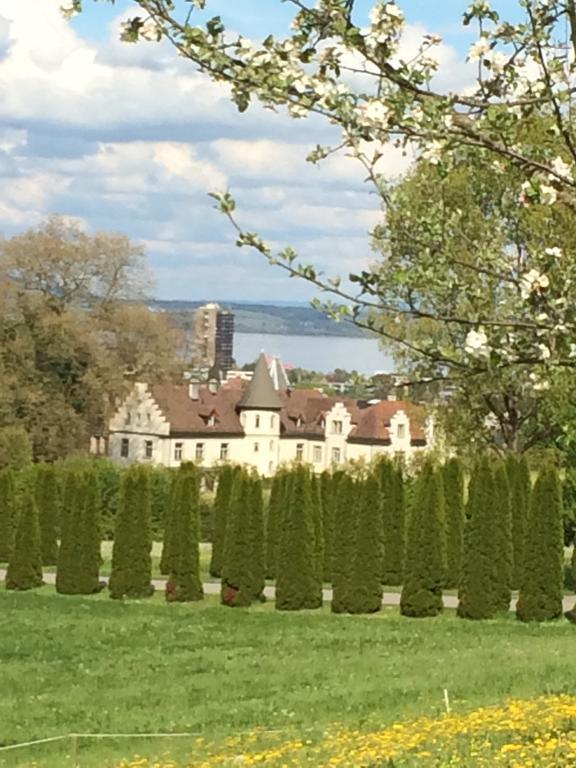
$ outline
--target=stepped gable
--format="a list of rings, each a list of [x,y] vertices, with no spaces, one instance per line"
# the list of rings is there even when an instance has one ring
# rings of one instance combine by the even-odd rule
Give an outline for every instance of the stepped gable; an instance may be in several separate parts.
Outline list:
[[[360,411],[356,422],[357,426],[353,429],[349,437],[350,441],[364,442],[372,440],[380,442],[387,442],[391,440],[390,429],[391,420],[396,413],[402,411],[407,415],[410,425],[410,436],[413,443],[425,442],[425,413],[423,408],[404,401],[382,401],[373,405],[368,406]]]
[[[262,353],[258,359],[252,380],[248,384],[238,403],[238,409],[279,410],[283,407],[277,391],[275,390],[273,381],[268,368],[265,355]]]
[[[244,434],[236,409],[237,402],[242,393],[239,389],[223,387],[213,394],[206,386],[199,387],[198,400],[191,400],[188,385],[158,384],[150,387],[152,396],[170,425],[170,433],[207,435],[214,434],[236,434],[240,436]],[[210,416],[214,416],[214,425],[209,425]]]

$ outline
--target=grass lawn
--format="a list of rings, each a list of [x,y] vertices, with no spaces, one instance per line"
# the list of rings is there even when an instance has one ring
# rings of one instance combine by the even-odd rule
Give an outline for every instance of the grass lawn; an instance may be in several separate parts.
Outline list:
[[[48,586],[33,592],[17,594],[0,591],[0,743],[7,744],[67,733],[193,732],[216,744],[233,734],[260,728],[285,730],[312,738],[332,723],[369,729],[421,715],[437,715],[443,711],[443,689],[448,689],[454,711],[461,712],[514,697],[576,692],[576,679],[572,671],[576,629],[569,624],[524,625],[511,618],[477,623],[460,620],[449,614],[435,620],[403,620],[393,608],[371,617],[331,616],[328,610],[290,614],[275,612],[269,603],[246,610],[221,608],[215,598],[191,605],[166,605],[161,594],[148,601],[113,602],[104,594],[88,598],[59,596]],[[78,764],[84,768],[104,768],[117,765],[121,756],[170,754],[181,755],[200,749],[193,738],[169,743],[132,739],[79,745]],[[36,765],[40,768],[67,768],[73,764],[67,743],[0,754],[1,768]]]

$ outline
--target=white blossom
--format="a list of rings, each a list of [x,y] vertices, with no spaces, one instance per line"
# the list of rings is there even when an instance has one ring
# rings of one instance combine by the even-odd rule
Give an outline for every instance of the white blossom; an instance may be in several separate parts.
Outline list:
[[[389,115],[389,111],[387,106],[381,101],[376,99],[372,99],[356,108],[356,111],[362,121],[372,124],[381,125],[388,122]]]
[[[551,167],[555,174],[568,178],[572,179],[572,166],[567,163],[560,157],[556,157],[551,166]],[[551,177],[554,178],[554,176]]]
[[[488,62],[490,67],[491,71],[496,74],[501,74],[504,70],[504,68],[508,61],[508,57],[503,53],[491,50],[486,53],[484,60]]]
[[[538,343],[537,348],[540,354],[541,359],[546,360],[547,360],[551,357],[551,353],[549,348],[547,345],[543,344],[539,344]]]
[[[160,30],[158,26],[153,19],[148,19],[138,30],[139,37],[145,40],[151,42],[157,42],[160,35]]]
[[[60,10],[62,14],[66,19],[70,19],[79,14],[79,10],[73,5],[68,6],[60,6]]]
[[[430,142],[422,154],[422,158],[434,165],[440,164],[445,147],[443,142],[436,140],[431,142]]]
[[[570,344],[569,357],[572,358],[576,358],[576,343],[572,343]]]
[[[544,274],[539,273],[536,269],[533,269],[523,275],[520,281],[521,297],[528,300],[532,293],[541,293],[549,287],[549,278]]]
[[[486,334],[482,328],[477,329],[479,330],[472,330],[467,334],[465,342],[465,349],[468,354],[475,355],[479,355],[486,354],[488,341]]]
[[[545,249],[545,254],[552,257],[557,258],[558,258],[562,257],[563,253],[562,249],[558,247],[550,247]]]
[[[485,58],[486,54],[490,51],[490,44],[488,40],[485,36],[482,36],[477,42],[472,45],[469,51],[468,56],[468,60],[472,62],[480,60]]]
[[[542,184],[540,188],[540,202],[544,205],[553,205],[557,201],[558,195],[557,190],[553,187],[549,185]]]

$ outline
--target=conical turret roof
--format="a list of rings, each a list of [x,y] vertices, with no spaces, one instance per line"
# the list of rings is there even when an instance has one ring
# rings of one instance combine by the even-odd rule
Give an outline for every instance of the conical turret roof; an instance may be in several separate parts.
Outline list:
[[[249,383],[243,395],[238,404],[238,408],[251,409],[282,409],[282,404],[274,386],[268,367],[264,353],[262,353],[258,359],[252,380]]]

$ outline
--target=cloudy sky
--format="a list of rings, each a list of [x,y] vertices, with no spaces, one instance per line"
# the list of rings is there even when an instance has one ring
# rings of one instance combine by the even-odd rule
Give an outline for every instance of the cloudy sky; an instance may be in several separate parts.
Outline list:
[[[290,244],[328,272],[340,274],[361,268],[370,258],[367,233],[378,219],[377,200],[362,183],[362,174],[352,160],[337,157],[319,168],[305,164],[304,158],[312,147],[330,139],[329,128],[315,121],[297,121],[256,108],[240,116],[228,101],[225,87],[212,84],[167,47],[149,43],[129,46],[118,41],[118,26],[134,6],[127,0],[118,0],[114,6],[85,0],[86,12],[69,24],[58,11],[62,0],[0,0],[0,232],[6,237],[35,225],[52,212],[79,218],[89,230],[120,231],[145,245],[156,280],[158,298],[303,301],[311,295],[308,287],[264,263],[255,253],[235,247],[233,234],[207,194],[229,188],[239,202],[241,224],[283,247]],[[458,23],[466,0],[404,0],[411,38],[428,31],[443,35],[441,78],[452,86],[464,85],[470,74],[463,61],[475,34]],[[286,28],[291,16],[290,7],[277,0],[207,0],[211,15],[221,14],[229,27],[256,40]],[[398,177],[408,162],[397,152],[386,157],[386,171]],[[367,15],[371,2],[360,0],[358,8]],[[515,0],[502,0],[500,8],[514,8]]]

